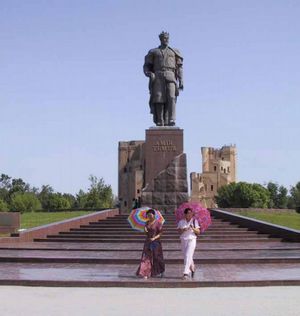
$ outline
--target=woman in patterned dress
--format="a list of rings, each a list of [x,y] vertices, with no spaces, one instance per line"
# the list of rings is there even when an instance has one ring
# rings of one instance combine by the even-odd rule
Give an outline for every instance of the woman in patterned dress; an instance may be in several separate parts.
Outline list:
[[[136,275],[142,277],[146,279],[150,277],[162,277],[165,270],[165,263],[164,263],[162,247],[160,239],[162,232],[162,224],[155,219],[155,211],[152,209],[150,209],[146,212],[148,220],[145,226],[144,230],[146,234],[146,239],[145,241],[140,264],[136,273]]]

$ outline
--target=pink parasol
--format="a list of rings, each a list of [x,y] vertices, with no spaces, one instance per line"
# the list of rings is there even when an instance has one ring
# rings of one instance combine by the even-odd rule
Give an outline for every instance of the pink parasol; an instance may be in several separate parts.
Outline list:
[[[210,212],[205,208],[198,202],[186,202],[182,204],[181,204],[175,212],[176,220],[177,224],[180,220],[185,218],[184,209],[188,208],[192,209],[194,213],[194,218],[199,222],[200,226],[201,233],[203,233],[211,224],[211,219]]]

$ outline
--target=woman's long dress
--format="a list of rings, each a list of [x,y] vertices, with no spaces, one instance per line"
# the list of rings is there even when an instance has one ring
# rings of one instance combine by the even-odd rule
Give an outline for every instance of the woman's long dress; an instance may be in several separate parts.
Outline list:
[[[148,230],[145,241],[143,250],[140,264],[136,274],[143,277],[148,277],[152,276],[153,277],[161,275],[165,270],[165,265],[163,257],[163,253],[160,238],[156,239],[157,240],[151,241],[150,239],[162,233],[162,224],[157,221],[151,223],[147,223],[145,226]]]

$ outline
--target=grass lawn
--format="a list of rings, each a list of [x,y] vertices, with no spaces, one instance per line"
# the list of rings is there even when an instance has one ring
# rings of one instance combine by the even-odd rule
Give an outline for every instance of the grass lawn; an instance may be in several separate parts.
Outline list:
[[[35,212],[21,214],[21,229],[26,229],[51,223],[60,221],[71,218],[89,214],[94,212],[92,211],[71,211],[69,212],[39,212],[33,213]]]
[[[284,226],[295,229],[300,230],[300,214],[295,212],[296,213],[283,213],[285,212],[279,213],[261,212],[259,211],[245,211],[237,213],[240,215],[253,218],[264,221],[279,225]]]

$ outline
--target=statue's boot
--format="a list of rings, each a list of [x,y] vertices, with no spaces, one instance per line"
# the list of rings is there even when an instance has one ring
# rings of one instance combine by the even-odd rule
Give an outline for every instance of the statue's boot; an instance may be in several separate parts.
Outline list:
[[[169,98],[168,103],[168,125],[171,126],[175,126],[176,114],[176,97],[172,98]]]
[[[155,104],[156,118],[156,125],[159,126],[163,126],[164,124],[164,104],[162,103],[157,103]]]

